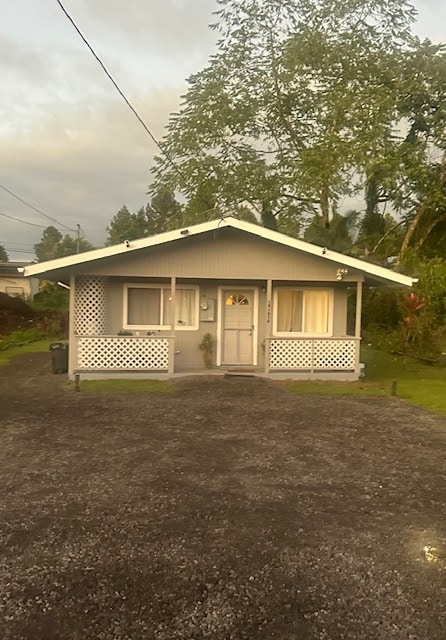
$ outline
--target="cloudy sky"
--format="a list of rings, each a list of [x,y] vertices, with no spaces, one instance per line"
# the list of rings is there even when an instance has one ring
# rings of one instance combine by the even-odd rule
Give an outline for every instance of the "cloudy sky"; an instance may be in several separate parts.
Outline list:
[[[56,0],[0,0],[0,76],[2,81],[0,107],[0,186],[0,242],[7,250],[11,259],[33,259],[32,245],[40,239],[44,227],[53,223],[12,196],[8,190],[57,221],[63,233],[80,225],[88,240],[97,246],[104,244],[105,228],[114,214],[125,204],[134,211],[147,202],[147,193],[153,156],[158,152],[63,13]],[[207,26],[214,21],[215,0],[62,0],[65,7],[156,137],[161,138],[170,112],[178,109],[181,94],[186,90],[186,77],[204,67],[215,46],[216,34]],[[445,42],[446,4],[443,0],[416,0],[419,18],[414,30],[418,35]]]

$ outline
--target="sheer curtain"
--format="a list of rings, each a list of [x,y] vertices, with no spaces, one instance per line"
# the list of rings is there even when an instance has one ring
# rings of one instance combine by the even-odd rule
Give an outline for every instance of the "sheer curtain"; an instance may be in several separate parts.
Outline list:
[[[302,318],[303,296],[303,291],[279,290],[277,298],[278,305],[277,316],[277,331],[282,332],[302,332]]]
[[[128,325],[160,325],[160,289],[138,288],[129,288],[127,293],[128,299]]]
[[[324,334],[328,333],[329,296],[328,291],[305,291],[305,299],[304,326],[305,333]]]

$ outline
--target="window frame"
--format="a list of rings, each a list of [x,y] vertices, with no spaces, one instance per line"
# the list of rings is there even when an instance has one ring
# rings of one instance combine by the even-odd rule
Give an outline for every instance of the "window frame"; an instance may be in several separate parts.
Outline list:
[[[123,287],[123,328],[130,330],[155,330],[162,331],[171,330],[171,324],[128,324],[128,293],[129,289],[148,289],[160,291],[160,321],[164,321],[163,315],[164,309],[164,291],[171,291],[171,286],[169,283],[163,284],[125,283]],[[174,330],[185,331],[195,331],[199,329],[199,306],[200,298],[198,285],[176,285],[175,290],[192,290],[195,292],[194,311],[194,325],[175,324]]]
[[[331,288],[283,286],[273,288],[273,335],[280,337],[306,337],[310,338],[325,337],[329,337],[333,336],[333,324],[334,320],[333,316],[334,304],[334,290]],[[300,332],[292,331],[278,331],[278,295],[280,291],[303,292],[302,309],[302,325],[304,330]],[[305,331],[305,292],[311,292],[324,293],[328,294],[328,312],[327,332],[319,333]]]

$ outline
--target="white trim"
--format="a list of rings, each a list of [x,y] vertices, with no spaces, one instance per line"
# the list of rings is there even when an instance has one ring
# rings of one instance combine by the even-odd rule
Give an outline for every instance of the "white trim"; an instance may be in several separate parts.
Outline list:
[[[232,228],[281,244],[335,263],[344,267],[349,267],[365,273],[380,281],[389,282],[411,287],[418,280],[411,277],[400,274],[383,267],[296,239],[253,223],[247,222],[231,217],[218,220],[214,220],[191,226],[185,229],[166,232],[154,236],[117,245],[78,254],[25,267],[25,276],[38,275],[96,261],[104,258],[127,254],[143,249],[161,245],[180,240],[186,242],[189,237],[224,228]]]
[[[239,292],[253,292],[252,320],[254,328],[252,334],[252,364],[245,366],[257,366],[258,362],[258,340],[259,330],[258,326],[259,322],[259,288],[254,286],[248,286],[244,287],[240,285],[232,286],[230,284],[217,287],[218,297],[216,339],[216,366],[222,366],[222,350],[224,325],[223,323],[224,315],[223,311],[224,307],[223,295],[224,291]]]
[[[175,285],[175,291],[184,290],[195,290],[195,299],[194,303],[195,309],[195,321],[193,325],[185,326],[177,323],[174,328],[172,324],[148,325],[140,325],[130,324],[127,322],[128,314],[128,290],[137,288],[146,289],[154,289],[161,292],[160,301],[160,314],[163,315],[163,291],[168,290],[172,291],[171,284],[145,283],[133,283],[129,282],[123,284],[123,318],[123,328],[127,330],[143,330],[164,331],[168,330],[183,331],[197,331],[199,327],[199,303],[200,297],[199,293],[200,289],[198,285]]]
[[[325,287],[281,286],[276,286],[273,290],[273,322],[272,329],[274,337],[293,338],[293,337],[304,338],[327,338],[333,336],[334,306],[334,289]],[[302,312],[303,320],[305,317],[305,291],[318,292],[325,292],[329,294],[328,303],[328,331],[323,333],[308,333],[304,331],[300,332],[286,332],[277,330],[278,302],[278,292],[281,291],[301,291],[304,293],[303,300],[303,307]]]

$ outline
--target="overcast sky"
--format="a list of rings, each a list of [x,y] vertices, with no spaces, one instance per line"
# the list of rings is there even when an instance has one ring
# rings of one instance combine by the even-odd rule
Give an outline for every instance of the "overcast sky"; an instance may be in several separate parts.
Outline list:
[[[0,0],[0,76],[2,81],[0,107],[0,184],[62,224],[73,229],[80,224],[88,240],[97,246],[104,245],[106,225],[124,203],[133,211],[145,204],[153,157],[157,151],[63,13],[55,0]],[[156,137],[161,138],[170,113],[178,109],[181,94],[186,90],[186,77],[204,67],[215,46],[216,34],[207,26],[214,21],[215,0],[63,0],[63,4]],[[32,226],[0,215],[0,244],[5,246],[11,259],[33,259],[32,245],[40,239],[44,227],[52,223],[0,188],[0,212],[39,226]],[[419,18],[414,30],[419,36],[446,42],[446,2],[442,0],[416,0]]]

